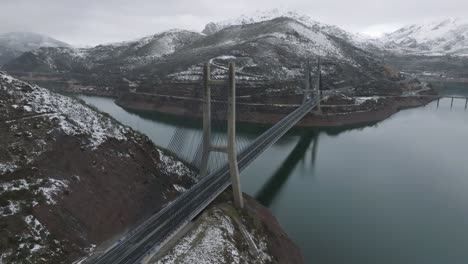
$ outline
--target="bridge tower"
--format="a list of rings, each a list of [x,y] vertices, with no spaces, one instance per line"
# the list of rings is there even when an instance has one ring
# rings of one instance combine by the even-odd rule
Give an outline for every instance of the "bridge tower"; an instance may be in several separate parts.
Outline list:
[[[316,112],[317,114],[321,114],[321,109],[320,105],[321,99],[321,87],[322,83],[321,68],[321,61],[320,56],[317,60],[317,68],[316,77],[315,90],[314,88],[315,94],[315,99],[317,104],[317,108]],[[310,100],[311,96],[311,68],[310,61],[307,61],[306,67],[305,78],[305,89],[304,93],[303,102],[304,103],[309,100]]]
[[[321,114],[322,113],[320,104],[321,102],[321,94],[322,86],[321,88],[322,83],[321,66],[321,60],[320,56],[317,60],[317,70],[316,75],[315,94],[316,92],[315,97],[317,104],[317,108],[316,112],[317,114]]]
[[[310,85],[311,87],[311,67],[309,59],[306,64],[305,81],[305,88],[303,100],[303,103],[306,103],[306,101],[310,100],[311,96]]]
[[[208,165],[210,154],[210,152],[222,152],[227,154],[233,192],[235,206],[242,209],[244,205],[243,201],[237,157],[236,144],[236,91],[235,68],[235,62],[229,62],[229,74],[227,82],[223,80],[211,80],[211,74],[210,63],[206,63],[204,67],[204,92],[203,115],[203,131],[202,154],[202,160],[200,170],[200,176],[205,177],[208,173]],[[211,85],[224,85],[228,84],[228,94],[227,139],[227,145],[223,146],[216,146],[212,144],[211,139]]]

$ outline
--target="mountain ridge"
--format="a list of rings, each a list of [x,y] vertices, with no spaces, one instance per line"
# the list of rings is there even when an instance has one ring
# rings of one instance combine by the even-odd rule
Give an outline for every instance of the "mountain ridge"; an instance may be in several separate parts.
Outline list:
[[[398,55],[413,55],[442,56],[449,55],[466,57],[468,54],[468,22],[466,19],[454,18],[440,20],[426,23],[412,24],[403,27],[391,33],[384,35],[380,40],[384,48]]]
[[[71,45],[42,34],[27,32],[10,32],[8,33],[0,34],[0,66],[18,57],[23,53],[37,49],[41,47],[67,47],[71,48]]]

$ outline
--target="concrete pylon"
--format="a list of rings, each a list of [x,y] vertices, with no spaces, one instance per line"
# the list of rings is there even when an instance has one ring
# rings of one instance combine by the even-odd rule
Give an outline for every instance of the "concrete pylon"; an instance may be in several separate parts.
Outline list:
[[[315,96],[317,104],[317,108],[316,112],[317,114],[321,114],[322,113],[320,104],[321,100],[321,85],[322,81],[321,70],[321,59],[320,56],[317,60],[317,68],[315,90]]]
[[[227,146],[213,146],[211,140],[211,85],[225,85],[226,81],[215,80],[211,80],[210,65],[209,63],[205,64],[204,69],[204,92],[203,115],[203,140],[202,144],[203,148],[202,159],[200,169],[200,177],[205,177],[209,172],[208,167],[210,152],[222,152],[228,154],[228,162],[232,185],[234,198],[234,203],[237,208],[244,208],[237,157],[236,144],[236,91],[235,68],[235,62],[229,62],[229,78],[227,83],[229,87],[228,92],[228,108],[227,125],[228,129],[227,134]]]
[[[310,61],[307,61],[306,67],[305,78],[305,88],[304,92],[303,103],[310,99],[310,88],[311,72]]]
[[[206,63],[204,66],[204,74],[203,87],[204,91],[203,110],[203,126],[202,153],[202,157],[200,169],[200,176],[205,177],[208,173],[208,164],[210,155],[211,143],[211,89],[210,85],[211,77],[210,63]]]
[[[235,207],[239,208],[243,208],[243,198],[241,188],[240,178],[237,159],[236,142],[236,92],[235,69],[235,63],[230,61],[229,66],[229,80],[228,113],[228,142],[227,147],[228,153],[228,157],[231,179],[233,191]]]

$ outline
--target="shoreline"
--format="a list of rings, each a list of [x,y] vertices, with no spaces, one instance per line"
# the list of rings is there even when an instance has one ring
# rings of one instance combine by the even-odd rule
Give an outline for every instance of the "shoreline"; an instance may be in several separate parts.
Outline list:
[[[369,124],[385,120],[395,114],[402,110],[424,106],[440,97],[435,95],[433,96],[406,96],[385,98],[384,102],[375,108],[362,111],[357,111],[319,114],[313,113],[309,113],[295,126],[301,128],[336,128],[344,126]],[[161,114],[178,118],[188,118],[192,120],[201,120],[200,108],[186,102],[179,102],[175,98],[170,98],[166,104],[163,102],[153,102],[147,98],[144,100],[129,100],[124,96],[117,99],[115,103],[122,108],[133,111]],[[267,105],[263,105],[259,111],[250,111],[250,118],[238,118],[239,123],[261,125],[270,125],[274,124],[286,116],[289,111],[298,106],[292,105],[277,107],[272,107],[271,112],[266,112]],[[331,105],[322,105],[322,109],[325,110],[335,108]]]

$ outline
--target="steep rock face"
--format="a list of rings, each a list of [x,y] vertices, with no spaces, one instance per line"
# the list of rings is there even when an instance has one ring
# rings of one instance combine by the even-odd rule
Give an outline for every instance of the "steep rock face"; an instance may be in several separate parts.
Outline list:
[[[384,45],[383,47],[388,50],[401,55],[420,55],[441,56],[445,55],[464,56],[468,56],[468,23],[460,19],[446,19],[446,20],[423,24],[415,24],[404,27],[392,33],[386,35],[380,40]]]
[[[108,239],[160,209],[195,182],[193,172],[183,164],[155,147],[148,138],[141,135],[73,99],[52,93],[45,89],[20,81],[0,72],[0,180],[0,254],[7,263],[36,263],[43,261],[50,263],[70,263],[93,249],[95,245]]]

